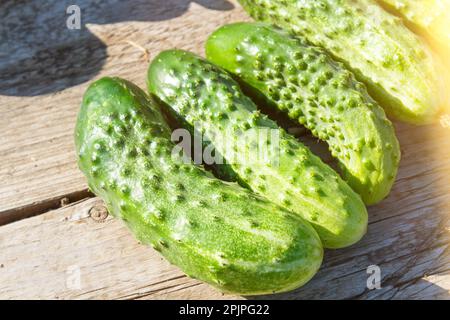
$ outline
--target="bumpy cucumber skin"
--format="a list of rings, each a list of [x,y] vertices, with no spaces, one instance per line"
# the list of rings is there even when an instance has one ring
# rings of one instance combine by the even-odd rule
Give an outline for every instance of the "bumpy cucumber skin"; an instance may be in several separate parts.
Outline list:
[[[148,73],[148,83],[149,91],[163,101],[170,109],[203,133],[223,156],[238,175],[252,190],[298,214],[310,222],[318,233],[325,247],[330,248],[342,248],[355,243],[365,234],[367,227],[367,211],[361,199],[339,176],[335,171],[310,152],[308,148],[279,128],[275,122],[260,114],[253,102],[242,93],[237,82],[225,71],[195,55],[181,50],[172,50],[161,53],[150,65]],[[269,153],[269,159],[260,159],[252,147],[262,142],[258,139],[258,133],[268,129],[275,129],[279,134],[279,152]],[[277,143],[268,135],[265,145],[273,145]],[[234,142],[239,148],[229,148],[230,140]],[[248,155],[247,159],[239,158],[243,154]]]
[[[344,178],[353,189],[360,194],[364,202],[369,205],[378,203],[389,194],[397,173],[400,156],[400,148],[391,122],[387,119],[383,110],[368,94],[364,86],[355,80],[353,75],[340,64],[335,62],[319,49],[309,45],[302,39],[291,36],[286,32],[262,23],[238,23],[220,28],[209,37],[206,46],[206,53],[209,60],[234,74],[241,80],[259,97],[263,95],[268,106],[275,110],[284,112],[292,119],[310,129],[315,136],[327,142],[333,156],[338,159]]]
[[[204,170],[171,157],[173,144],[170,140],[170,131],[159,112],[141,89],[126,81],[118,78],[104,78],[92,84],[85,94],[76,127],[76,146],[79,156],[78,163],[88,180],[91,189],[105,201],[110,212],[125,221],[139,240],[159,250],[170,262],[180,267],[186,274],[211,284],[221,290],[241,294],[263,294],[291,290],[307,282],[317,272],[322,260],[323,250],[318,235],[308,223],[287,211],[237,185],[223,182],[213,177]]]
[[[427,37],[441,49],[443,54],[450,55],[450,1],[446,0],[378,0],[382,5],[386,5],[388,9],[393,10],[395,13],[400,15],[413,26],[426,34]]]
[[[238,0],[248,13],[257,20],[275,24],[296,34],[305,36],[309,42],[324,48],[336,58],[342,61],[354,72],[358,79],[366,84],[370,93],[384,108],[392,116],[400,120],[415,124],[424,124],[434,122],[446,102],[445,78],[440,75],[441,65],[424,42],[404,26],[400,19],[386,12],[374,0],[319,0],[309,1],[287,0]]]

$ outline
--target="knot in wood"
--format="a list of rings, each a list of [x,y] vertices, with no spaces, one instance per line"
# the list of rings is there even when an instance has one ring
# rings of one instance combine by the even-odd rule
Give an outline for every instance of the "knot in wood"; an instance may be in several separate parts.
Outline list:
[[[96,205],[90,209],[89,214],[92,219],[97,222],[104,222],[108,216],[108,211],[104,205]]]

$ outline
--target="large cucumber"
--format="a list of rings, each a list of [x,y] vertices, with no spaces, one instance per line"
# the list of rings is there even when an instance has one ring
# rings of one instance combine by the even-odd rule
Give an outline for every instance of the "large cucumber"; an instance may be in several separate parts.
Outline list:
[[[211,284],[224,291],[242,294],[263,294],[294,289],[308,281],[316,272],[321,264],[323,252],[319,237],[309,223],[287,211],[235,184],[226,183],[215,178],[202,169],[186,162],[181,155],[171,155],[174,145],[170,139],[171,133],[158,110],[142,90],[127,81],[117,78],[104,78],[92,84],[85,94],[76,127],[76,147],[79,157],[79,166],[86,176],[91,189],[104,200],[112,214],[124,220],[139,240],[159,250],[170,262],[180,267],[186,274]]]
[[[450,0],[378,0],[381,4],[386,5],[389,10],[393,10],[395,13],[400,15],[410,24],[416,29],[422,32],[435,44],[442,50],[444,55],[448,59],[450,52]]]
[[[340,64],[335,62],[320,50],[307,44],[304,40],[293,37],[286,32],[262,23],[240,23],[222,27],[211,35],[207,42],[206,51],[209,60],[234,74],[245,83],[251,93],[258,98],[262,96],[270,108],[287,113],[290,118],[306,126],[316,136],[328,143],[332,155],[338,159],[345,179],[353,189],[359,193],[366,204],[375,204],[387,196],[394,182],[400,157],[399,145],[391,122],[387,119],[383,110],[368,94],[364,86],[355,80],[353,75]]]
[[[260,114],[253,102],[247,97],[243,95],[238,85],[227,72],[193,54],[179,50],[171,50],[159,54],[149,67],[148,84],[150,92],[169,106],[169,110],[185,120],[210,140],[217,150],[227,161],[243,182],[256,192],[304,217],[315,227],[325,247],[332,248],[344,247],[355,243],[365,234],[367,225],[367,211],[361,199],[339,176],[336,172],[311,153],[309,149],[279,128],[275,122]]]
[[[425,43],[402,24],[401,20],[385,11],[373,0],[316,0],[312,1],[294,0],[239,0],[245,9],[257,20],[276,24],[291,31],[296,34],[305,36],[309,42],[327,49],[334,57],[342,61],[354,72],[358,79],[366,84],[370,93],[385,109],[388,113],[400,120],[417,124],[433,122],[446,102],[445,79],[439,74],[442,70],[440,64]]]

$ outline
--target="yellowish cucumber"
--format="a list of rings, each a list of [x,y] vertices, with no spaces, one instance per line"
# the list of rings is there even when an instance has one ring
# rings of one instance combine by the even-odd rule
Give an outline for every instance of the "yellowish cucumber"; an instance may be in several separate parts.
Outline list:
[[[387,6],[388,10],[391,10],[395,13],[403,17],[408,23],[419,31],[423,32],[427,38],[431,40],[442,52],[444,58],[450,59],[450,0],[377,0],[383,5]]]

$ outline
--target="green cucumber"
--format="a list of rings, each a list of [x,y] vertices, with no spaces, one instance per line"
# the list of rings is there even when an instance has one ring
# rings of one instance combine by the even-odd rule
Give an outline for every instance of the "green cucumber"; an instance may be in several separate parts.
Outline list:
[[[370,93],[385,109],[389,114],[403,121],[416,124],[423,124],[435,121],[446,102],[445,78],[441,76],[441,64],[422,39],[417,36],[404,26],[400,19],[388,13],[373,0],[318,0],[310,1],[288,0],[238,0],[248,13],[258,21],[270,22],[288,30],[297,35],[303,35],[312,44],[323,47],[336,58],[342,61],[354,72],[358,79],[366,84]]]
[[[164,102],[169,111],[186,121],[209,140],[246,185],[256,192],[298,214],[310,222],[318,233],[325,247],[330,248],[341,248],[357,242],[365,234],[367,226],[367,211],[361,199],[339,176],[335,171],[325,164],[306,147],[297,140],[279,128],[275,122],[260,114],[253,102],[241,92],[238,84],[227,72],[191,53],[179,50],[171,50],[159,54],[151,64],[148,73],[148,90]],[[267,152],[257,146],[267,146]]]
[[[384,111],[368,94],[364,86],[355,80],[353,75],[340,64],[335,62],[319,49],[311,46],[302,39],[294,37],[282,30],[260,23],[240,23],[222,27],[211,35],[206,46],[207,59],[237,76],[255,97],[263,96],[267,106],[274,110],[284,112],[292,119],[310,129],[315,136],[327,142],[332,155],[338,159],[344,178],[368,205],[377,203],[389,194],[397,173],[400,156],[399,144],[392,124],[386,117]]]
[[[186,274],[211,284],[224,291],[241,294],[264,294],[294,289],[307,282],[317,271],[322,261],[323,251],[318,235],[306,221],[237,185],[218,180],[202,169],[186,161],[182,155],[172,155],[174,144],[170,141],[171,133],[159,110],[143,91],[129,82],[118,78],[103,78],[92,84],[85,94],[77,122],[75,140],[79,166],[86,176],[91,189],[105,201],[110,212],[115,216],[123,219],[141,242],[150,244],[172,263],[180,267]]]

